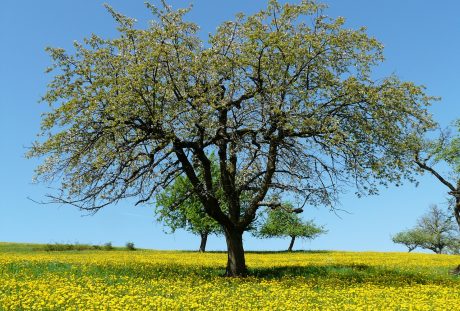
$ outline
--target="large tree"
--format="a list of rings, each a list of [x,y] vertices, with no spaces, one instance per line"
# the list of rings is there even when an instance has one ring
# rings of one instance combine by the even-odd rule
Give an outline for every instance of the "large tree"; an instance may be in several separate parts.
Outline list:
[[[435,139],[427,139],[421,147],[415,154],[415,162],[421,170],[428,172],[434,176],[439,182],[448,188],[448,193],[451,198],[452,204],[453,214],[460,230],[460,119],[454,123],[455,133],[453,135],[451,129],[440,131],[439,136]],[[447,167],[450,170],[446,172],[442,169]]]
[[[138,203],[150,202],[153,196],[180,176],[186,176],[208,215],[223,227],[228,251],[227,276],[246,275],[242,233],[253,223],[261,206],[274,206],[280,203],[269,199],[282,192],[292,194],[299,204],[333,204],[343,185],[354,185],[359,194],[376,194],[378,186],[396,183],[412,175],[414,165],[409,151],[418,146],[418,138],[431,124],[426,108],[431,100],[421,87],[393,76],[372,80],[372,68],[383,60],[381,44],[362,30],[345,29],[343,18],[331,19],[323,15],[324,7],[309,0],[283,5],[271,0],[267,8],[251,16],[237,15],[235,20],[221,24],[205,44],[199,37],[197,25],[182,19],[189,9],[173,10],[164,3],[162,10],[148,3],[155,20],[145,29],[135,29],[135,21],[107,7],[117,22],[120,36],[107,40],[94,34],[82,44],[75,42],[75,52],[69,53],[59,48],[50,48],[55,74],[43,99],[53,107],[42,120],[42,139],[33,145],[30,156],[46,158],[36,173],[45,180],[57,177],[61,192],[51,194],[52,201],[71,204],[92,212],[125,198],[136,197]],[[228,210],[224,211],[217,197],[208,154],[217,152],[222,186]],[[242,203],[241,196],[252,197],[249,202]]]
[[[327,232],[322,226],[318,226],[311,220],[305,221],[296,213],[292,212],[293,208],[289,203],[285,203],[279,208],[269,211],[265,220],[257,231],[257,235],[263,238],[280,237],[289,237],[291,240],[287,250],[292,251],[296,238],[313,239]],[[287,209],[283,208],[287,206]]]

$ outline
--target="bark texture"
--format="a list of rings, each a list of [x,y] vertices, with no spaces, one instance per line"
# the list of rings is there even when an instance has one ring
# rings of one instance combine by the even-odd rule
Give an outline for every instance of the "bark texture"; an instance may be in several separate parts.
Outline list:
[[[207,232],[203,232],[199,235],[201,236],[201,240],[200,245],[199,252],[205,252],[206,250],[206,246],[207,242],[208,234]]]
[[[454,215],[460,230],[460,180],[457,186],[455,200]]]
[[[291,236],[291,241],[289,246],[288,251],[291,252],[293,248],[296,236],[295,238],[295,236]]]
[[[245,262],[245,257],[243,245],[243,241],[242,237],[244,232],[234,229],[232,230],[226,229],[225,234],[227,245],[228,255],[228,259],[226,271],[225,275],[228,276],[235,277],[246,276],[248,273],[247,268]]]

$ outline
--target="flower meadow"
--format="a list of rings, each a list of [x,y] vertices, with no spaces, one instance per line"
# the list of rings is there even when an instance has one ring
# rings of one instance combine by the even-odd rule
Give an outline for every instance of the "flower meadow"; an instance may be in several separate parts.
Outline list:
[[[145,250],[129,251],[116,250],[110,251],[69,251],[57,252],[13,250],[3,251],[0,243],[0,310],[459,310],[460,296],[460,278],[447,272],[460,263],[460,256],[446,255],[360,252],[273,252],[247,253],[247,264],[251,275],[246,278],[222,278],[226,262],[226,254],[221,252],[202,253],[171,251],[149,251]]]

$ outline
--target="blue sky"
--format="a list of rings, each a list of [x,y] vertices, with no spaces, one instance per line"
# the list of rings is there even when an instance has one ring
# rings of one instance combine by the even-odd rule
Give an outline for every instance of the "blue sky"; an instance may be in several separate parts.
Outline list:
[[[102,5],[106,1],[93,0],[71,1],[53,0],[31,1],[2,0],[0,4],[0,230],[0,241],[53,243],[58,242],[102,243],[110,241],[117,246],[130,240],[140,247],[160,249],[197,249],[199,238],[183,232],[166,235],[161,225],[155,222],[152,206],[133,207],[132,202],[123,202],[115,206],[110,206],[93,216],[85,216],[73,207],[34,204],[28,197],[38,200],[43,199],[47,190],[45,186],[31,183],[34,168],[39,162],[25,159],[24,155],[39,129],[40,114],[47,110],[46,105],[37,103],[51,77],[43,72],[51,62],[43,49],[47,46],[61,47],[71,49],[72,42],[96,33],[102,36],[116,36],[115,24]],[[366,26],[369,33],[384,44],[386,60],[374,73],[377,78],[394,73],[403,79],[425,85],[429,94],[443,97],[430,110],[438,122],[444,126],[460,116],[459,102],[460,82],[460,59],[458,55],[460,48],[460,2],[453,0],[442,1],[398,0],[375,1],[361,0],[329,0],[326,14],[332,16],[345,16],[348,27]],[[340,208],[349,212],[339,212],[340,218],[326,208],[308,208],[304,213],[304,218],[312,218],[329,229],[329,233],[311,242],[297,242],[296,248],[313,249],[404,251],[403,247],[393,244],[390,239],[391,234],[413,225],[416,219],[433,203],[442,205],[446,200],[446,190],[430,176],[420,177],[418,188],[411,184],[396,188],[382,189],[380,195],[358,199],[351,192],[342,196]],[[266,1],[220,0],[176,1],[169,2],[176,7],[193,3],[194,7],[188,18],[200,25],[203,39],[223,21],[232,19],[236,12],[252,13],[265,6]],[[144,0],[107,0],[115,9],[138,19],[140,27],[145,26],[150,14],[143,6]],[[244,247],[249,250],[274,250],[287,248],[288,240],[258,240],[247,235]],[[208,244],[209,249],[225,249],[224,237],[212,237]]]

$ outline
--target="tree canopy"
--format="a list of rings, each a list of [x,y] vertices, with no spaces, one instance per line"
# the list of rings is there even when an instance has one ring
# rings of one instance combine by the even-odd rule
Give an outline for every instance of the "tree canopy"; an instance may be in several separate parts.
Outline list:
[[[405,245],[408,249],[409,253],[410,252],[414,250],[418,247],[419,247],[423,246],[426,240],[427,240],[426,233],[421,230],[418,228],[412,228],[414,229],[410,229],[400,232],[396,233],[392,238],[393,243],[401,244]]]
[[[355,30],[344,27],[344,18],[332,19],[323,14],[324,6],[309,0],[303,0],[296,4],[283,4],[270,0],[267,8],[253,15],[238,14],[234,21],[223,22],[205,43],[199,36],[197,25],[183,19],[189,9],[174,10],[163,1],[163,6],[146,5],[153,15],[153,20],[146,29],[136,28],[134,20],[106,7],[118,24],[119,37],[105,38],[94,35],[75,45],[71,53],[59,48],[48,48],[54,63],[49,70],[55,73],[43,100],[51,105],[51,111],[43,116],[40,139],[32,146],[29,157],[46,157],[36,171],[40,180],[58,180],[60,192],[50,194],[51,201],[70,204],[92,212],[126,198],[135,198],[139,204],[148,202],[180,176],[186,176],[208,215],[221,225],[226,237],[228,252],[227,275],[242,275],[246,273],[242,235],[255,219],[260,207],[279,205],[270,198],[281,194],[291,195],[301,207],[307,204],[333,205],[344,186],[353,185],[359,194],[376,194],[379,186],[412,178],[414,162],[410,151],[418,147],[421,134],[433,125],[426,109],[433,98],[426,95],[423,88],[393,76],[372,78],[372,68],[383,61],[383,46],[374,38],[367,35],[364,28]],[[216,191],[209,156],[213,152],[217,152],[221,182],[227,209],[223,209]],[[242,203],[241,196],[251,197],[251,201]]]
[[[293,207],[286,204],[284,205],[288,207],[288,209],[281,208],[269,211],[266,219],[258,230],[257,235],[264,238],[275,237],[290,237],[291,241],[287,251],[292,251],[293,246],[296,238],[300,238],[313,239],[327,232],[322,226],[318,226],[311,220],[303,221],[298,214],[292,212]]]

